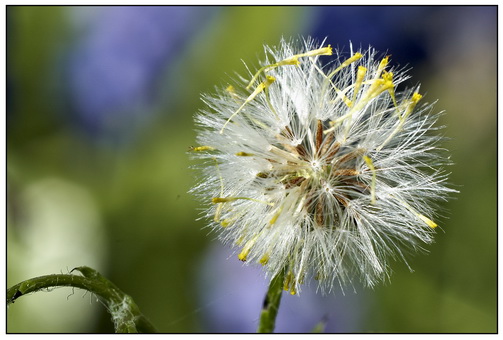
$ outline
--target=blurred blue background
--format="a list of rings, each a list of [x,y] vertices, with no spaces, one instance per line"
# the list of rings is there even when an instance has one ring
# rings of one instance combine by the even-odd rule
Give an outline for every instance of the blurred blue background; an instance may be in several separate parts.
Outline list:
[[[203,106],[199,98],[201,92],[210,92],[236,72],[245,72],[242,60],[253,66],[263,54],[262,44],[277,44],[281,37],[311,36],[348,50],[350,40],[354,46],[371,46],[391,56],[393,64],[412,67],[410,86],[420,82],[427,101],[439,100],[435,110],[447,112],[442,118],[454,164],[450,180],[461,193],[446,204],[435,244],[428,247],[429,254],[409,258],[413,273],[402,263],[394,263],[391,281],[372,290],[356,286],[328,297],[315,294],[315,287],[306,287],[300,297],[285,294],[278,318],[277,332],[309,332],[318,322],[324,322],[327,332],[497,332],[496,208],[496,132],[497,6],[448,6],[220,7],[7,7],[7,286],[38,275],[66,272],[79,265],[93,266],[133,297],[143,312],[162,332],[255,332],[266,283],[260,268],[244,267],[228,248],[221,245],[198,218],[200,205],[187,191],[195,182],[186,151],[194,142],[192,115]],[[22,298],[7,309],[7,332],[113,332],[108,314],[94,297],[77,290],[63,289]]]

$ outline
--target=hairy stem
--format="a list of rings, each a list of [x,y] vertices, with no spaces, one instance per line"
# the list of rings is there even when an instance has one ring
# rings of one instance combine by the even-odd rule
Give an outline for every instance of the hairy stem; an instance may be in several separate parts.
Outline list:
[[[73,287],[86,290],[100,297],[112,317],[116,333],[155,333],[156,329],[153,326],[141,313],[138,307],[130,297],[124,293],[116,286],[96,271],[88,267],[83,266],[72,269],[78,271],[83,275],[65,274],[57,274],[38,277],[27,280],[15,285],[7,290],[7,304],[14,303],[16,299],[22,296],[45,289],[57,287]]]
[[[271,281],[266,295],[264,299],[263,305],[260,317],[260,321],[257,332],[260,333],[271,333],[274,331],[276,318],[278,312],[282,294],[286,270],[281,270]]]

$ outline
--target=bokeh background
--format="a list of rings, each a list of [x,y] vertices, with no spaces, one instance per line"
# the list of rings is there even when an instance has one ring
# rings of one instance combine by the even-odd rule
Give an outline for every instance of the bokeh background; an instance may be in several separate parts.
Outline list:
[[[277,332],[308,332],[321,321],[327,332],[484,333],[497,331],[496,144],[497,7],[454,6],[212,7],[7,7],[7,14],[7,286],[35,276],[68,271],[77,266],[88,265],[101,272],[134,298],[144,314],[163,332],[254,332],[267,283],[259,268],[241,265],[232,250],[221,245],[198,218],[200,205],[187,191],[195,182],[186,150],[194,143],[193,114],[203,106],[198,96],[224,83],[230,74],[245,72],[242,60],[252,65],[263,55],[262,44],[277,44],[281,37],[311,36],[348,50],[350,40],[354,46],[372,46],[391,55],[393,64],[411,66],[412,86],[420,81],[428,102],[439,100],[435,109],[446,112],[441,121],[453,159],[451,182],[460,193],[447,203],[436,243],[428,247],[429,254],[411,257],[412,274],[403,263],[394,263],[391,281],[371,290],[357,286],[324,298],[307,286],[300,297],[284,295],[278,319]],[[113,332],[107,312],[95,297],[77,290],[61,289],[21,298],[7,309],[7,332]]]

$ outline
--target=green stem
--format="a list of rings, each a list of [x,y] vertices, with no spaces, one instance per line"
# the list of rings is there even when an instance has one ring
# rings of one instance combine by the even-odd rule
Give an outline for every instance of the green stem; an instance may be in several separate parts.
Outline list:
[[[83,266],[72,269],[78,271],[83,275],[63,274],[57,274],[38,277],[27,280],[15,285],[7,290],[7,304],[14,303],[16,299],[27,294],[49,288],[58,287],[73,287],[86,290],[100,297],[106,306],[112,317],[114,324],[116,333],[155,333],[156,329],[153,326],[141,313],[138,307],[130,297],[124,293],[116,286],[96,271],[88,267]]]
[[[257,333],[271,333],[274,331],[276,318],[278,312],[282,294],[286,270],[281,270],[271,281],[268,291],[264,299],[263,305],[260,317],[260,321]]]

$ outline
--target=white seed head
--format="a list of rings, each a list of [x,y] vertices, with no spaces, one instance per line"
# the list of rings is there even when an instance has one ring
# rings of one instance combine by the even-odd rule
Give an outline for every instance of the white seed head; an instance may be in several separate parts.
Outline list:
[[[454,192],[445,185],[447,175],[442,168],[449,163],[437,145],[442,139],[434,125],[439,115],[432,113],[432,105],[420,103],[421,95],[415,90],[398,91],[396,87],[408,77],[400,71],[389,67],[389,57],[379,58],[373,48],[346,55],[329,47],[317,46],[311,39],[302,41],[282,42],[279,47],[265,47],[266,57],[260,69],[211,95],[204,95],[203,100],[208,106],[195,117],[198,128],[197,142],[200,146],[191,149],[194,157],[202,160],[202,181],[192,190],[210,204],[205,214],[223,241],[239,247],[239,259],[248,263],[260,263],[271,277],[286,269],[285,289],[295,294],[305,280],[314,276],[323,292],[329,292],[337,281],[342,287],[357,278],[370,287],[389,276],[389,257],[405,259],[404,254],[433,241],[436,203]]]

